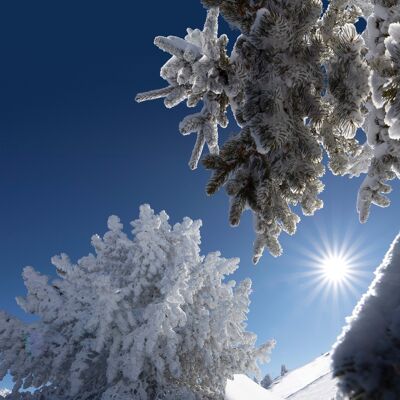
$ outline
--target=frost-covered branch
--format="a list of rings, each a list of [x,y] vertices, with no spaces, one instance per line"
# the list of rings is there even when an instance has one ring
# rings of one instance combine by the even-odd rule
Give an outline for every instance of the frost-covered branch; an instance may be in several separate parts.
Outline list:
[[[174,55],[160,72],[171,87],[139,96],[138,100],[180,93],[179,99],[188,99],[189,107],[202,99],[204,105],[201,111],[185,118],[179,126],[183,134],[197,132],[197,139],[190,163],[191,168],[195,168],[200,158],[204,144],[208,144],[210,152],[204,159],[204,165],[213,172],[206,191],[211,195],[224,186],[230,198],[229,222],[236,227],[244,210],[251,209],[254,215],[256,238],[254,245],[254,262],[259,260],[265,247],[276,257],[282,251],[278,239],[282,230],[292,235],[300,218],[293,210],[300,203],[304,215],[311,215],[323,205],[319,195],[323,188],[322,177],[326,169],[322,163],[324,151],[329,155],[328,165],[334,174],[356,176],[368,172],[368,177],[361,188],[358,203],[361,220],[365,221],[371,203],[386,205],[384,194],[389,190],[385,181],[398,174],[400,128],[398,99],[400,58],[398,12],[395,2],[380,0],[373,6],[366,0],[332,0],[323,15],[321,0],[202,0],[208,11],[206,25],[202,32],[189,30],[185,40],[172,37],[157,39],[155,44]],[[231,54],[226,54],[226,36],[217,37],[218,8],[226,20],[241,31]],[[218,125],[227,126],[226,110],[229,105],[241,132],[218,146]],[[358,34],[354,25],[361,16],[368,17],[368,32],[362,36]],[[361,145],[356,135],[360,128],[367,130],[368,142]],[[384,108],[382,119],[374,108]]]
[[[162,37],[156,37],[154,42],[156,46],[172,55],[172,58],[161,68],[161,77],[167,81],[169,86],[163,89],[138,94],[135,99],[139,102],[165,97],[164,103],[166,107],[171,108],[187,99],[187,107],[195,107],[199,101],[203,100],[203,107],[200,112],[187,116],[179,125],[180,132],[184,135],[197,132],[197,140],[189,164],[192,169],[196,168],[206,143],[212,155],[218,153],[218,126],[226,127],[228,123],[226,109],[229,103],[225,90],[230,69],[229,60],[226,54],[226,46],[228,42],[226,35],[218,36],[218,9],[213,8],[208,11],[203,31],[188,29],[186,37],[182,39],[174,36]]]
[[[384,0],[375,1],[374,11],[368,20],[366,35],[368,49],[367,60],[372,70],[370,78],[371,99],[367,105],[368,111],[368,116],[365,128],[367,135],[368,144],[373,148],[373,157],[369,166],[368,174],[361,186],[358,197],[357,206],[361,223],[366,221],[369,215],[371,203],[385,208],[391,203],[386,194],[390,192],[391,188],[387,181],[400,176],[400,124],[399,120],[400,106],[399,86],[400,66],[400,10],[396,2]]]

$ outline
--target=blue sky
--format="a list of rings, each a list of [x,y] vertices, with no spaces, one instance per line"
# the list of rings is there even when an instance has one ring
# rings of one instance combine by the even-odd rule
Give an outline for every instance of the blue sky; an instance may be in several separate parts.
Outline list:
[[[228,200],[223,191],[210,199],[203,190],[210,173],[200,168],[192,173],[187,164],[195,138],[180,136],[177,123],[189,112],[184,105],[166,111],[161,101],[139,104],[133,101],[135,93],[164,86],[158,71],[168,57],[152,44],[155,35],[184,35],[186,27],[202,27],[205,12],[198,0],[158,2],[108,1],[40,1],[17,0],[0,3],[0,88],[0,251],[0,307],[25,319],[13,298],[25,293],[21,276],[22,267],[30,264],[43,273],[52,274],[51,256],[65,251],[75,260],[89,252],[91,234],[105,232],[108,214],[118,214],[125,224],[137,217],[139,205],[146,202],[158,211],[164,208],[175,222],[186,216],[203,219],[202,252],[221,250],[225,257],[241,257],[241,266],[234,279],[251,277],[254,289],[248,328],[258,334],[260,341],[275,337],[278,344],[263,371],[276,375],[282,362],[290,369],[303,364],[329,349],[358,299],[373,278],[373,272],[398,230],[400,204],[396,199],[400,190],[398,183],[394,183],[393,204],[388,210],[374,207],[368,224],[359,225],[355,205],[360,179],[334,178],[329,172],[325,177],[326,189],[322,196],[326,206],[313,217],[303,217],[295,237],[281,236],[285,254],[276,260],[266,253],[256,268],[251,263],[253,233],[250,213],[246,213],[239,228],[230,228],[227,220]],[[310,263],[301,248],[316,253],[325,238],[331,243],[357,243],[362,262],[363,279],[352,294],[337,296],[330,290],[311,301],[306,301],[316,286],[304,273],[310,271]],[[232,123],[221,135],[222,141],[239,130]],[[237,33],[221,22],[221,32],[227,33],[233,43]]]

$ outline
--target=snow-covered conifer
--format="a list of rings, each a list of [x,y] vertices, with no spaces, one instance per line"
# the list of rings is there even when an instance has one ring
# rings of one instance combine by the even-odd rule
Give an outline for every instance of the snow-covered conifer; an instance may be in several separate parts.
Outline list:
[[[260,384],[263,388],[268,389],[271,385],[273,381],[270,375],[268,374],[266,374],[264,378],[262,380]]]
[[[171,227],[166,213],[155,214],[148,205],[140,207],[140,218],[133,222],[133,239],[126,235],[118,218],[113,216],[108,219],[108,230],[102,238],[96,235],[91,238],[95,253],[82,258],[75,264],[64,254],[52,258],[59,278],[52,280],[27,266],[23,274],[28,295],[18,299],[18,303],[26,312],[37,316],[37,322],[24,323],[4,312],[0,312],[0,379],[9,371],[15,383],[10,399],[20,399],[19,388],[32,386],[38,388],[32,397],[44,400],[161,400],[220,399],[223,395],[226,382],[235,373],[258,373],[258,361],[265,361],[274,342],[255,347],[256,335],[246,331],[246,316],[248,311],[251,282],[247,279],[237,285],[234,281],[225,282],[225,278],[238,268],[238,259],[223,259],[218,252],[200,256],[200,222],[187,218]]]
[[[292,208],[300,204],[304,215],[311,215],[323,205],[318,196],[323,189],[321,178],[325,171],[322,161],[324,148],[331,158],[330,167],[334,173],[358,174],[368,168],[371,152],[368,146],[360,146],[354,138],[356,130],[363,124],[365,105],[369,91],[368,81],[369,69],[363,57],[365,50],[363,38],[357,34],[353,24],[359,16],[370,11],[365,1],[332,0],[327,12],[321,18],[322,4],[321,0],[267,0],[247,1],[225,0],[202,0],[209,12],[203,32],[189,30],[185,40],[172,37],[155,40],[156,45],[172,54],[172,58],[160,71],[170,86],[166,89],[139,94],[138,101],[166,96],[167,106],[170,93],[180,90],[182,100],[187,98],[189,106],[203,99],[204,107],[200,113],[186,118],[180,125],[181,133],[198,132],[198,137],[190,165],[196,167],[204,142],[208,143],[211,152],[203,160],[205,167],[214,172],[205,190],[210,196],[224,186],[231,200],[229,218],[232,227],[238,225],[243,211],[248,208],[254,212],[256,239],[254,245],[254,263],[259,260],[266,247],[274,257],[282,252],[278,239],[282,231],[293,235],[300,218]],[[217,22],[218,10],[229,23],[242,31],[230,55],[225,51],[226,36],[217,37]],[[217,124],[226,126],[225,110],[229,104],[241,131],[223,144],[220,151],[217,145]],[[197,41],[192,38],[194,31]]]
[[[281,375],[282,377],[286,375],[288,372],[288,370],[285,364],[282,364],[281,367]]]
[[[334,373],[339,379],[339,386],[343,393],[351,399],[364,400],[377,400],[396,399],[400,398],[400,255],[400,234],[393,243],[384,260],[375,273],[376,276],[369,289],[355,308],[335,346],[332,358],[333,360]]]

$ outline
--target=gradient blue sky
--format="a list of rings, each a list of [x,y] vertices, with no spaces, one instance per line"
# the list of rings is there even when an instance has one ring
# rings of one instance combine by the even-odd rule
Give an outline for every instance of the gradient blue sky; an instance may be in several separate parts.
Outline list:
[[[182,105],[172,110],[165,109],[161,101],[137,105],[133,99],[137,92],[164,86],[158,71],[168,57],[152,44],[155,35],[184,35],[186,27],[202,27],[205,12],[198,0],[175,0],[151,2],[117,1],[94,1],[12,0],[0,4],[0,202],[1,221],[0,226],[0,307],[24,318],[13,298],[25,293],[20,273],[24,266],[31,265],[44,273],[52,273],[51,256],[65,251],[74,260],[90,252],[90,235],[105,232],[107,215],[118,214],[126,225],[138,215],[138,205],[147,202],[158,211],[164,208],[175,222],[186,216],[203,219],[202,252],[221,250],[225,257],[241,257],[241,266],[234,279],[251,277],[254,289],[248,328],[257,333],[260,342],[273,337],[278,341],[271,362],[262,371],[276,375],[282,362],[291,370],[329,350],[360,295],[365,291],[376,267],[397,232],[400,213],[399,184],[394,184],[393,205],[387,209],[373,208],[369,223],[359,225],[355,205],[360,179],[335,178],[328,172],[325,178],[326,189],[322,196],[326,207],[313,217],[304,217],[294,238],[281,235],[285,254],[276,260],[266,253],[256,268],[251,263],[253,234],[250,214],[246,213],[239,228],[231,229],[227,223],[228,200],[224,192],[210,198],[205,195],[204,187],[209,175],[204,169],[190,171],[187,164],[195,138],[180,136],[177,124],[189,111]],[[312,301],[309,297],[317,287],[305,273],[310,271],[310,261],[301,249],[316,253],[324,242],[357,244],[362,263],[363,278],[353,293],[336,295],[331,291],[320,292]],[[233,42],[237,33],[221,22],[221,31],[227,33]],[[221,135],[223,140],[238,130],[232,123]]]

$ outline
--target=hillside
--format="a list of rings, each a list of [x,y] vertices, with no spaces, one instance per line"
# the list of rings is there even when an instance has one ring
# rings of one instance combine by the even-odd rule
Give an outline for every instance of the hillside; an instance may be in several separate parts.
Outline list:
[[[264,389],[247,377],[242,375],[235,375],[234,380],[228,382],[226,389],[226,400],[247,400],[250,398],[253,400],[282,400],[286,399],[295,400],[340,400],[336,393],[336,384],[331,375],[329,352],[308,364],[295,370],[291,371],[284,376],[276,379],[268,390]]]

